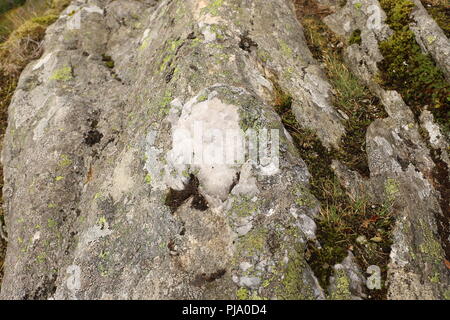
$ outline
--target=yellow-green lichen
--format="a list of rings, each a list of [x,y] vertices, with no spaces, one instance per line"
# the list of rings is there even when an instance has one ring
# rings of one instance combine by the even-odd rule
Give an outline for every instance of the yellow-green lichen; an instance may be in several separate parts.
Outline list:
[[[335,281],[334,285],[335,285],[334,289],[331,293],[329,298],[332,300],[350,300],[351,298],[350,285],[350,281],[344,270],[339,269],[335,271]]]
[[[262,49],[258,49],[257,52],[257,57],[264,63],[268,62],[270,59],[271,58],[269,53],[266,50]]]
[[[249,298],[249,294],[248,289],[242,287],[238,289],[236,293],[236,298],[239,300],[248,300]]]
[[[167,89],[164,93],[164,95],[161,99],[158,104],[158,109],[160,117],[161,116],[165,116],[169,113],[171,106],[171,102],[173,99],[171,90]]]
[[[59,163],[59,166],[63,167],[67,167],[71,165],[72,163],[72,162],[68,155],[62,154],[64,155],[61,155]]]
[[[287,57],[292,57],[293,55],[293,51],[291,47],[289,47],[289,46],[285,41],[281,40],[279,41],[279,45],[283,55]]]
[[[291,251],[287,265],[281,267],[279,274],[282,276],[281,282],[275,290],[278,298],[286,300],[309,300],[314,299],[313,289],[303,280],[303,270],[305,267],[305,263],[303,254],[304,250],[303,246],[297,245]]]
[[[197,99],[197,102],[202,102],[207,100],[208,99],[208,95],[206,94],[202,94],[204,95],[200,95]]]
[[[267,240],[268,230],[264,228],[260,227],[252,230],[240,239],[238,243],[238,248],[237,252],[238,256],[243,257],[251,257],[263,251]]]
[[[216,16],[219,14],[219,10],[222,6],[224,2],[224,0],[212,0],[208,1],[211,2],[201,11],[204,13],[209,13],[212,15]]]
[[[295,203],[300,206],[304,206],[312,208],[316,206],[317,206],[317,202],[316,198],[312,195],[308,188],[300,184],[295,186],[292,192],[295,198]]]
[[[63,81],[67,81],[72,79],[73,78],[72,73],[72,68],[69,66],[65,66],[65,67],[55,70],[52,74],[50,78],[50,80]]]
[[[444,292],[444,299],[446,300],[450,300],[450,289],[448,289],[448,290]]]
[[[399,186],[398,182],[394,179],[390,178],[388,178],[385,183],[384,188],[385,195],[388,201],[394,201],[396,197],[399,192]]]
[[[239,196],[241,197],[236,197],[233,201],[232,207],[230,212],[235,215],[239,217],[244,217],[252,215],[258,210],[258,204],[247,197],[243,196]]]
[[[420,221],[420,225],[423,230],[424,239],[422,243],[419,247],[420,251],[424,254],[427,260],[431,263],[438,265],[440,265],[444,259],[444,254],[443,249],[441,245],[434,235],[432,231],[429,226],[422,221]]]

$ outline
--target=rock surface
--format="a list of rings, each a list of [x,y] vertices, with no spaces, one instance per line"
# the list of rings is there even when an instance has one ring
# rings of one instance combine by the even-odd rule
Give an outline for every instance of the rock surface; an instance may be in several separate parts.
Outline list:
[[[314,131],[325,148],[337,150],[345,133],[344,119],[333,103],[333,88],[306,43],[303,26],[297,21],[291,1],[187,0],[75,0],[47,30],[42,57],[25,68],[9,109],[9,122],[3,149],[5,217],[9,239],[0,299],[366,299],[365,277],[351,251],[343,262],[334,266],[329,288],[321,287],[305,256],[307,244],[314,243],[320,203],[310,194],[310,172],[273,106],[282,91],[289,93],[293,115],[302,128]],[[396,214],[388,271],[388,299],[449,299],[450,272],[444,263],[449,253],[448,178],[448,141],[427,110],[417,120],[398,92],[383,89],[374,79],[382,57],[377,44],[392,34],[378,0],[349,1],[342,7],[332,0],[320,2],[336,11],[324,19],[332,31],[347,40],[357,28],[361,31],[361,44],[352,44],[343,50],[348,67],[379,98],[389,116],[371,123],[365,136],[370,177],[364,177],[335,160],[332,169],[350,194],[367,196],[377,203],[392,205]],[[275,129],[279,136],[280,155],[268,162],[246,161],[231,164],[179,163],[181,154],[173,148],[173,142],[199,147],[187,137],[195,135],[199,122],[206,129],[241,131]],[[448,40],[421,8],[414,12],[416,36],[448,75]],[[374,9],[380,11],[380,24],[374,29],[366,21]],[[205,149],[217,145],[216,139],[202,141]],[[436,35],[436,42],[422,41]]]
[[[313,216],[317,209],[296,205],[297,190],[307,190],[309,172],[284,131],[280,131],[281,151],[278,170],[247,162],[242,165],[179,165],[169,145],[174,129],[187,129],[198,121],[220,129],[281,128],[281,122],[269,104],[273,99],[273,85],[268,76],[290,71],[293,77],[310,79],[290,84],[297,86],[299,103],[304,103],[315,114],[339,127],[334,111],[328,104],[329,88],[304,43],[301,28],[286,1],[242,2],[239,7],[231,1],[100,1],[74,1],[47,31],[42,58],[28,66],[22,75],[10,108],[9,126],[4,147],[6,217],[10,238],[1,298],[141,299],[236,298],[237,294],[265,298],[323,298],[324,294],[303,257],[303,246],[313,230],[306,229],[298,218],[300,214]],[[193,193],[184,202],[175,203],[182,190]],[[336,135],[329,133],[322,137],[331,144]],[[320,119],[312,118],[307,125],[318,126]],[[105,59],[114,61],[114,68],[105,64]],[[259,58],[260,51],[264,56],[267,66]]]

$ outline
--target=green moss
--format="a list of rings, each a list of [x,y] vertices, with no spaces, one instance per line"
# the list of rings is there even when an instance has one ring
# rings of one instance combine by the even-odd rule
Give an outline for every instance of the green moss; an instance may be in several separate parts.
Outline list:
[[[55,22],[58,18],[58,15],[50,14],[48,15],[46,15],[38,17],[31,19],[32,22],[42,25],[48,26]]]
[[[376,119],[386,117],[384,109],[380,102],[346,67],[342,55],[342,49],[337,45],[341,40],[316,16],[300,17],[305,30],[305,37],[315,59],[324,64],[326,73],[335,93],[334,105],[348,116],[346,123],[346,134],[341,141],[341,150],[326,150],[315,133],[305,129],[297,122],[292,106],[292,100],[289,94],[283,91],[275,79],[271,79],[275,88],[274,106],[281,118],[285,127],[291,135],[301,157],[306,163],[311,174],[310,189],[315,198],[321,202],[320,216],[316,219],[317,227],[316,236],[321,245],[321,249],[310,242],[306,249],[305,258],[319,280],[322,287],[327,287],[335,264],[340,263],[347,256],[349,248],[353,248],[353,253],[363,269],[371,265],[378,265],[386,274],[391,242],[390,230],[393,224],[391,207],[374,205],[363,198],[353,199],[349,197],[331,168],[332,159],[336,159],[345,164],[352,170],[357,171],[363,175],[368,175],[368,165],[364,150],[367,127]],[[368,240],[378,236],[383,241],[366,246],[361,245],[356,241],[357,235],[364,235]],[[386,291],[369,292],[374,299],[381,299],[385,297]],[[305,204],[304,199],[300,198],[296,204]]]
[[[65,66],[65,67],[55,70],[52,74],[50,78],[50,80],[63,81],[68,81],[72,79],[73,78],[72,73],[72,68],[69,66]]]
[[[442,126],[444,132],[448,133],[450,129],[450,86],[447,82],[442,72],[435,64],[432,58],[422,52],[420,47],[416,42],[414,33],[409,29],[410,18],[409,16],[414,6],[413,2],[406,0],[383,0],[379,2],[387,15],[387,22],[394,32],[392,36],[380,43],[380,50],[384,58],[379,64],[381,75],[382,84],[389,89],[397,90],[402,96],[407,104],[411,107],[417,117],[426,105],[435,117],[436,121]]]
[[[446,37],[450,39],[450,7],[447,5],[446,7],[443,3],[442,5],[424,6],[432,17],[443,31],[446,36]]]
[[[352,45],[352,44],[356,44],[360,45],[362,41],[361,36],[361,31],[360,29],[356,29],[352,34],[349,40],[349,44]]]
[[[151,184],[152,180],[152,178],[150,174],[147,174],[145,177],[145,183],[147,184]]]

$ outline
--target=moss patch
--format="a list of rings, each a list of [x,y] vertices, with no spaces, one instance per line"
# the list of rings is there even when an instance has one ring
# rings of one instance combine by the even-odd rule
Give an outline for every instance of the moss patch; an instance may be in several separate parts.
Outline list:
[[[396,90],[401,94],[405,101],[412,109],[417,117],[424,108],[428,107],[433,114],[436,120],[441,126],[446,134],[449,134],[450,126],[450,84],[447,83],[442,72],[435,64],[430,56],[422,53],[420,46],[416,42],[414,33],[410,30],[409,25],[411,21],[409,16],[415,4],[408,0],[381,0],[380,4],[387,15],[387,22],[394,32],[392,36],[380,43],[380,50],[384,58],[379,64],[381,81],[386,88]]]

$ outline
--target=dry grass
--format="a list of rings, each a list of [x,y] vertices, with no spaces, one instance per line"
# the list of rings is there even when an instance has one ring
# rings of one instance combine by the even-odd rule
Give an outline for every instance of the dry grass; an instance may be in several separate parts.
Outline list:
[[[13,9],[1,15],[0,16],[0,42],[5,41],[11,32],[17,29],[27,21],[33,18],[41,16],[48,10],[52,3],[47,0],[31,0],[33,1],[28,1],[22,6]]]

